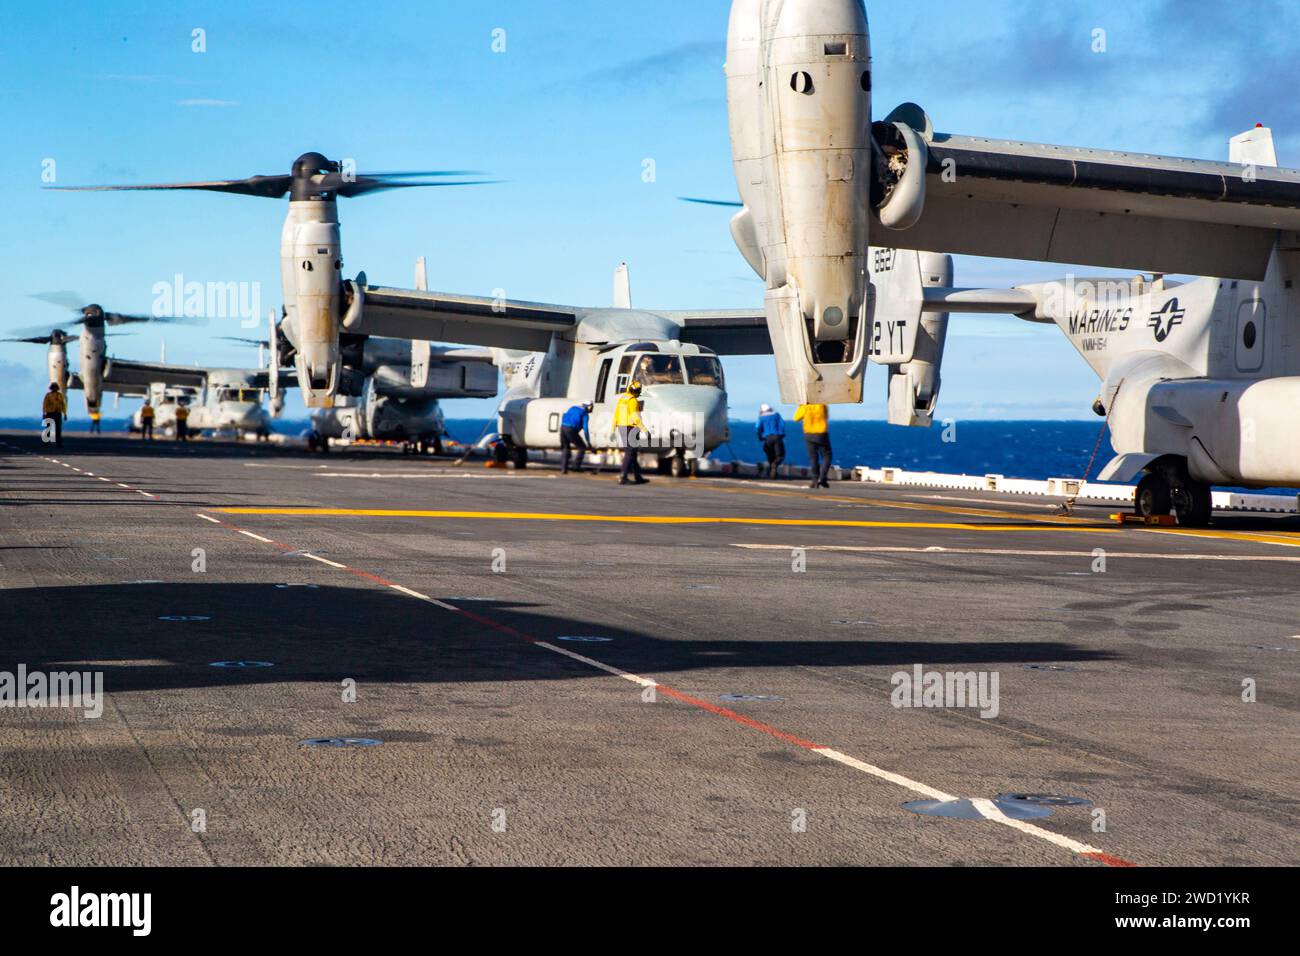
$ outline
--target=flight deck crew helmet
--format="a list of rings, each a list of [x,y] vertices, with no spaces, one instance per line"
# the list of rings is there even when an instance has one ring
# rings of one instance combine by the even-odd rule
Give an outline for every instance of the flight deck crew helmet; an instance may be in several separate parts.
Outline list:
[[[632,380],[628,386],[628,392],[632,394],[638,394],[642,389],[642,383],[637,380]]]
[[[589,412],[593,410],[594,406],[592,402],[585,402],[581,404],[583,409]]]
[[[50,383],[49,388],[49,392],[59,392],[59,387],[58,383]]]
[[[769,404],[763,403],[760,408],[760,414],[768,414],[772,413],[773,409]]]

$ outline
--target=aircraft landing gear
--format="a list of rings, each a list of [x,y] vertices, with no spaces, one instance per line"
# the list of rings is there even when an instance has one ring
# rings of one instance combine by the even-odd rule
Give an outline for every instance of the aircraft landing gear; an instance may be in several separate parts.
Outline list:
[[[1172,506],[1180,525],[1191,526],[1205,526],[1210,524],[1212,515],[1212,493],[1210,485],[1193,480],[1190,476],[1184,474],[1177,477],[1171,487]]]
[[[670,459],[670,467],[672,478],[685,478],[689,473],[690,467],[684,456],[676,455]]]
[[[1142,517],[1154,517],[1168,515],[1172,505],[1169,485],[1162,473],[1149,472],[1144,474],[1135,491],[1134,513]]]
[[[1144,473],[1135,491],[1134,512],[1141,517],[1154,517],[1175,514],[1181,526],[1206,526],[1212,521],[1212,491],[1210,486],[1191,477],[1184,462]]]

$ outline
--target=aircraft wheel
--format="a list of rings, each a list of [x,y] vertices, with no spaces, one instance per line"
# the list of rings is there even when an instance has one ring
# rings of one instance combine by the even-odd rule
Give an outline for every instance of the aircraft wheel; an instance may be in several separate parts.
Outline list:
[[[689,463],[689,469],[690,477],[694,478],[698,478],[699,474],[699,459],[692,459]]]
[[[519,446],[513,446],[510,451],[510,458],[516,468],[523,469],[528,466],[528,454],[526,448]]]
[[[504,442],[499,441],[492,447],[492,456],[494,461],[498,464],[503,465],[507,463],[510,457],[510,450]]]
[[[1205,526],[1210,523],[1212,515],[1212,492],[1209,485],[1193,480],[1188,477],[1175,486],[1171,494],[1173,510],[1177,517],[1180,525],[1193,526]]]
[[[687,462],[683,456],[674,456],[670,461],[671,475],[675,478],[684,478],[689,472],[689,467]]]
[[[1134,509],[1136,514],[1143,517],[1154,517],[1168,515],[1172,506],[1170,486],[1164,476],[1153,472],[1148,472],[1142,477],[1135,491]]]
[[[432,444],[432,453],[436,456],[441,456],[444,452],[443,445],[441,437],[434,437]]]
[[[670,458],[658,458],[656,464],[658,474],[663,475],[668,475],[672,466]]]

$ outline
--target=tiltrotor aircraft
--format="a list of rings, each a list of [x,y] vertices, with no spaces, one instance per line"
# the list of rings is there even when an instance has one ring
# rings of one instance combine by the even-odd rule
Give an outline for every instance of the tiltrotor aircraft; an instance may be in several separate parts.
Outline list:
[[[565,411],[580,401],[594,404],[589,430],[595,447],[609,447],[613,409],[618,395],[634,377],[643,383],[644,418],[649,436],[644,448],[677,476],[688,472],[699,458],[728,439],[727,402],[719,353],[740,354],[768,351],[759,313],[737,311],[652,312],[633,309],[626,264],[615,270],[613,307],[590,308],[428,292],[421,259],[414,291],[357,284],[362,305],[349,331],[413,340],[416,368],[427,363],[428,340],[488,346],[507,387],[498,407],[499,450],[520,465],[525,465],[529,448],[560,448],[560,423]]]
[[[1116,457],[1101,474],[1126,481],[1144,472],[1135,507],[1144,514],[1176,512],[1187,522],[1208,520],[1210,484],[1300,486],[1300,453],[1290,422],[1300,405],[1300,315],[1294,283],[1300,270],[1300,171],[1277,169],[1270,136],[1262,128],[1235,138],[1229,164],[937,133],[922,108],[905,103],[879,122],[871,122],[872,72],[866,15],[861,0],[733,0],[726,67],[733,162],[743,207],[731,220],[736,245],[767,284],[766,310],[784,401],[858,401],[865,360],[890,366],[890,420],[900,420],[907,404],[925,406],[928,369],[908,369],[935,342],[914,332],[927,312],[1010,311],[1058,323],[1104,381],[1098,407],[1109,410]],[[1155,275],[1110,289],[1104,301],[1085,285],[1081,297],[1052,282],[1007,293],[930,287],[914,302],[887,291],[879,280],[911,249],[1142,270]],[[1167,273],[1221,276],[1176,286],[1160,277]]]
[[[359,300],[352,290],[354,284],[342,278],[343,264],[337,198],[356,197],[394,189],[437,186],[478,185],[488,181],[450,178],[471,175],[468,171],[445,170],[358,174],[349,161],[332,161],[316,151],[300,155],[287,174],[260,175],[243,179],[202,181],[168,184],[67,187],[43,187],[61,191],[164,191],[187,190],[210,191],[277,199],[289,196],[288,212],[282,228],[280,246],[281,276],[284,314],[279,329],[288,347],[281,350],[284,361],[293,361],[306,406],[310,408],[331,408],[342,377],[340,325],[355,313]]]
[[[308,446],[327,451],[330,439],[362,439],[402,441],[405,449],[440,453],[447,426],[438,400],[450,398],[493,398],[498,392],[498,376],[491,351],[442,347],[430,343],[373,337],[350,341],[344,348],[343,361],[345,366],[341,392],[332,408],[314,409],[311,415],[313,429]]]
[[[1116,457],[1101,470],[1100,479],[1128,482],[1140,476],[1134,509],[1143,516],[1176,514],[1181,524],[1206,524],[1211,517],[1211,484],[1252,487],[1300,486],[1300,443],[1294,439],[1296,414],[1300,411],[1300,346],[1294,280],[1300,276],[1300,245],[1291,234],[1280,235],[1261,281],[1205,277],[1177,283],[1159,274],[1128,279],[1067,277],[1063,280],[1019,286],[1003,294],[989,290],[959,290],[934,294],[924,308],[952,308],[959,311],[1009,311],[1031,321],[1056,324],[1103,382],[1093,410],[1107,416]],[[1259,127],[1230,140],[1230,159],[1239,169],[1276,167],[1271,130]]]
[[[108,359],[106,338],[112,335],[105,328],[144,323],[177,323],[192,324],[194,320],[182,317],[125,314],[107,311],[97,304],[82,305],[83,299],[70,292],[41,293],[33,297],[57,306],[70,309],[81,314],[72,324],[81,325],[81,332],[75,337],[58,328],[46,332],[46,328],[21,330],[5,341],[48,345],[47,360],[50,382],[59,384],[65,395],[70,387],[83,390],[87,412],[100,408]],[[79,342],[79,364],[75,373],[69,369],[67,346],[72,341]]]
[[[155,409],[154,428],[160,432],[174,432],[176,407],[183,404],[191,408],[187,425],[192,433],[209,430],[268,438],[271,430],[271,420],[281,407],[278,400],[273,400],[271,412],[263,404],[263,397],[268,393],[278,396],[279,390],[297,384],[293,373],[287,370],[216,368],[133,361],[109,358],[103,389],[130,396],[146,396]],[[138,409],[132,416],[132,430],[139,431],[141,414]]]

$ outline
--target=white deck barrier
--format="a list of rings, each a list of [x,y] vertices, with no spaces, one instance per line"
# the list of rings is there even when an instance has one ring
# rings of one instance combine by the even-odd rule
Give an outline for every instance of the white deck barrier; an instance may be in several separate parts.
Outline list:
[[[1043,480],[1017,479],[995,474],[976,476],[907,471],[903,469],[888,467],[876,469],[862,466],[853,469],[854,478],[864,482],[952,490],[989,491],[1015,495],[1055,497],[1076,497],[1080,502],[1131,505],[1136,486],[1086,481],[1075,478],[1050,478]],[[1300,497],[1215,491],[1213,495],[1213,509],[1223,511],[1293,514],[1300,513]]]

